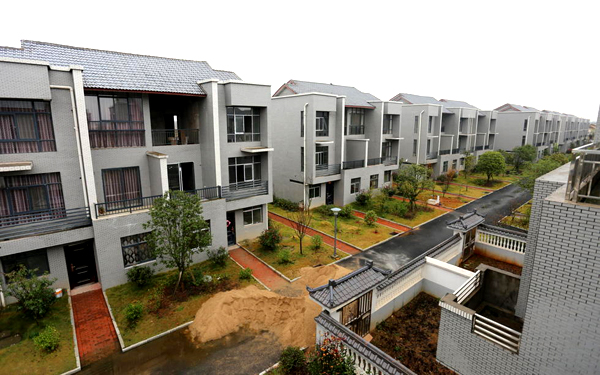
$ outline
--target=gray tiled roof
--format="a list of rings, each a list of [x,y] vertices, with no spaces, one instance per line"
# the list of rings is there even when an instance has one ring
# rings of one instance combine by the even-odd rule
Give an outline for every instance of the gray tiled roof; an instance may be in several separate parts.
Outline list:
[[[375,108],[374,107],[369,101],[379,101],[378,98],[371,94],[362,92],[353,87],[330,84],[319,83],[295,80],[290,80],[283,86],[286,86],[297,94],[300,94],[314,92],[323,93],[342,96],[346,96],[346,106],[354,106]]]
[[[207,62],[175,59],[98,50],[31,41],[23,41],[20,49],[4,47],[0,47],[0,56],[45,61],[53,65],[79,65],[84,68],[83,79],[85,88],[174,93],[200,95],[205,94],[196,82],[208,79],[231,80],[241,80],[234,72],[221,71],[212,69]]]
[[[466,102],[462,101],[449,100],[445,99],[441,99],[440,102],[445,103],[446,103],[446,106],[450,108],[455,107],[465,108],[478,109],[480,109]]]
[[[484,222],[485,220],[484,216],[478,214],[476,210],[466,214],[452,221],[446,223],[448,228],[461,231],[466,231],[471,229]]]
[[[443,113],[447,113],[450,114],[454,112],[449,111],[446,107],[448,103],[440,101],[432,97],[428,96],[423,96],[405,93],[400,93],[389,100],[394,101],[400,101],[407,104],[430,104],[441,105],[443,108]]]
[[[486,231],[498,234],[509,237],[512,237],[521,240],[527,240],[527,231],[521,232],[500,227],[485,224],[481,224],[478,228]]]
[[[529,107],[521,105],[509,103],[507,103],[495,109],[497,110],[501,109],[503,107],[508,105],[509,106],[513,108],[504,109],[506,110],[504,111],[516,111],[525,112],[538,111],[538,110],[532,107]]]
[[[390,272],[373,267],[373,262],[369,261],[366,266],[359,269],[337,280],[331,280],[328,284],[315,288],[311,288],[307,287],[309,294],[313,299],[330,308],[338,306],[360,295],[373,288],[382,281],[383,281]]]

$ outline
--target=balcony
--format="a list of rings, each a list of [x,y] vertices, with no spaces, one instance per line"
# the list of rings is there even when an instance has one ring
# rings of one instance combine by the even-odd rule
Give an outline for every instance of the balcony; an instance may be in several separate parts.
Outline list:
[[[181,145],[194,144],[199,144],[199,129],[181,129],[177,130],[171,129],[152,129],[152,145],[155,146]]]
[[[351,169],[361,168],[365,166],[365,160],[356,160],[354,161],[347,161],[343,162],[343,168],[344,170]]]
[[[574,158],[571,162],[568,182],[566,196],[566,200],[576,203],[581,202],[593,204],[600,204],[600,151],[597,145],[589,144],[572,150]]]
[[[222,197],[228,201],[247,198],[260,195],[264,195],[268,194],[268,180],[256,180],[254,181],[243,182],[222,187]]]
[[[116,148],[131,147],[141,147],[145,146],[145,129],[115,130],[89,129],[90,147],[93,149]]]
[[[364,135],[364,125],[352,125],[347,127],[347,135]]]
[[[340,164],[319,164],[321,165],[316,165],[315,176],[318,177],[328,176],[332,175],[341,174],[340,170],[341,166]]]
[[[369,166],[378,165],[382,163],[382,158],[372,158],[367,160],[367,165]]]
[[[484,148],[483,144],[482,146],[477,146],[475,147],[475,151],[480,151],[484,149]]]
[[[460,149],[458,148],[454,148],[451,153],[454,154],[458,154],[460,151]]]
[[[398,163],[398,157],[396,156],[392,157],[384,157],[383,160],[383,164],[386,166],[397,165]]]
[[[429,160],[437,159],[438,155],[438,153],[436,152],[429,152],[431,153],[427,153],[426,159]]]
[[[58,209],[52,209],[47,211],[30,214],[4,217],[0,218],[0,241],[60,231],[68,230],[87,226],[91,225],[90,211],[86,206],[81,208],[67,209],[62,208]]]
[[[440,156],[445,155],[447,155],[451,153],[451,150],[440,150],[439,153]]]

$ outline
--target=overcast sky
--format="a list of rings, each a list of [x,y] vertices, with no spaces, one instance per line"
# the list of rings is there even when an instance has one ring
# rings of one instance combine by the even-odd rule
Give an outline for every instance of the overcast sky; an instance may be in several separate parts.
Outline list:
[[[270,84],[273,91],[289,79],[304,80],[352,86],[386,100],[401,92],[466,101],[482,109],[493,109],[507,102],[568,113],[596,121],[600,101],[600,1],[455,1],[393,1],[390,5],[377,1],[274,1],[196,1],[188,3],[177,1],[46,1],[5,1],[1,7],[4,16],[0,25],[0,45],[18,47],[22,39],[125,52],[208,61],[214,69],[233,70],[245,81]]]

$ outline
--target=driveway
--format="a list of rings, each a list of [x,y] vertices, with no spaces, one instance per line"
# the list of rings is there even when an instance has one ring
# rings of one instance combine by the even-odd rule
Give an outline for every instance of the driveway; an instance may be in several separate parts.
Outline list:
[[[446,227],[445,223],[474,210],[486,217],[486,224],[496,224],[501,218],[510,214],[511,210],[523,204],[532,198],[529,194],[517,186],[513,184],[489,194],[462,207],[437,218],[413,230],[386,242],[375,246],[368,250],[345,259],[337,264],[350,269],[357,269],[364,265],[367,260],[372,260],[375,265],[384,269],[395,270],[446,239],[452,236],[453,232]]]

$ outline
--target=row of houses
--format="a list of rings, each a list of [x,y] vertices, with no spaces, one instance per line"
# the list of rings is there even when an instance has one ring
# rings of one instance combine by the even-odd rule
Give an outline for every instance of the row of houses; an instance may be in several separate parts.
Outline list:
[[[271,97],[271,86],[242,81],[235,73],[213,69],[208,63],[72,47],[23,40],[21,48],[0,47],[0,261],[3,272],[9,272],[21,263],[58,278],[57,287],[71,288],[99,281],[105,289],[125,282],[127,269],[154,261],[146,245],[144,227],[152,201],[169,190],[189,191],[203,198],[203,217],[209,222],[214,248],[255,237],[267,227],[267,205],[275,195],[298,201],[308,196],[315,204],[348,204],[361,189],[378,188],[389,181],[400,160],[430,165],[436,173],[461,168],[463,151],[479,153],[498,148],[503,135],[501,118],[523,113],[529,120],[525,142],[545,143],[541,148],[586,138],[589,121],[555,113],[512,110],[482,111],[465,103],[401,94],[387,102],[351,87],[296,81],[287,82]]]

